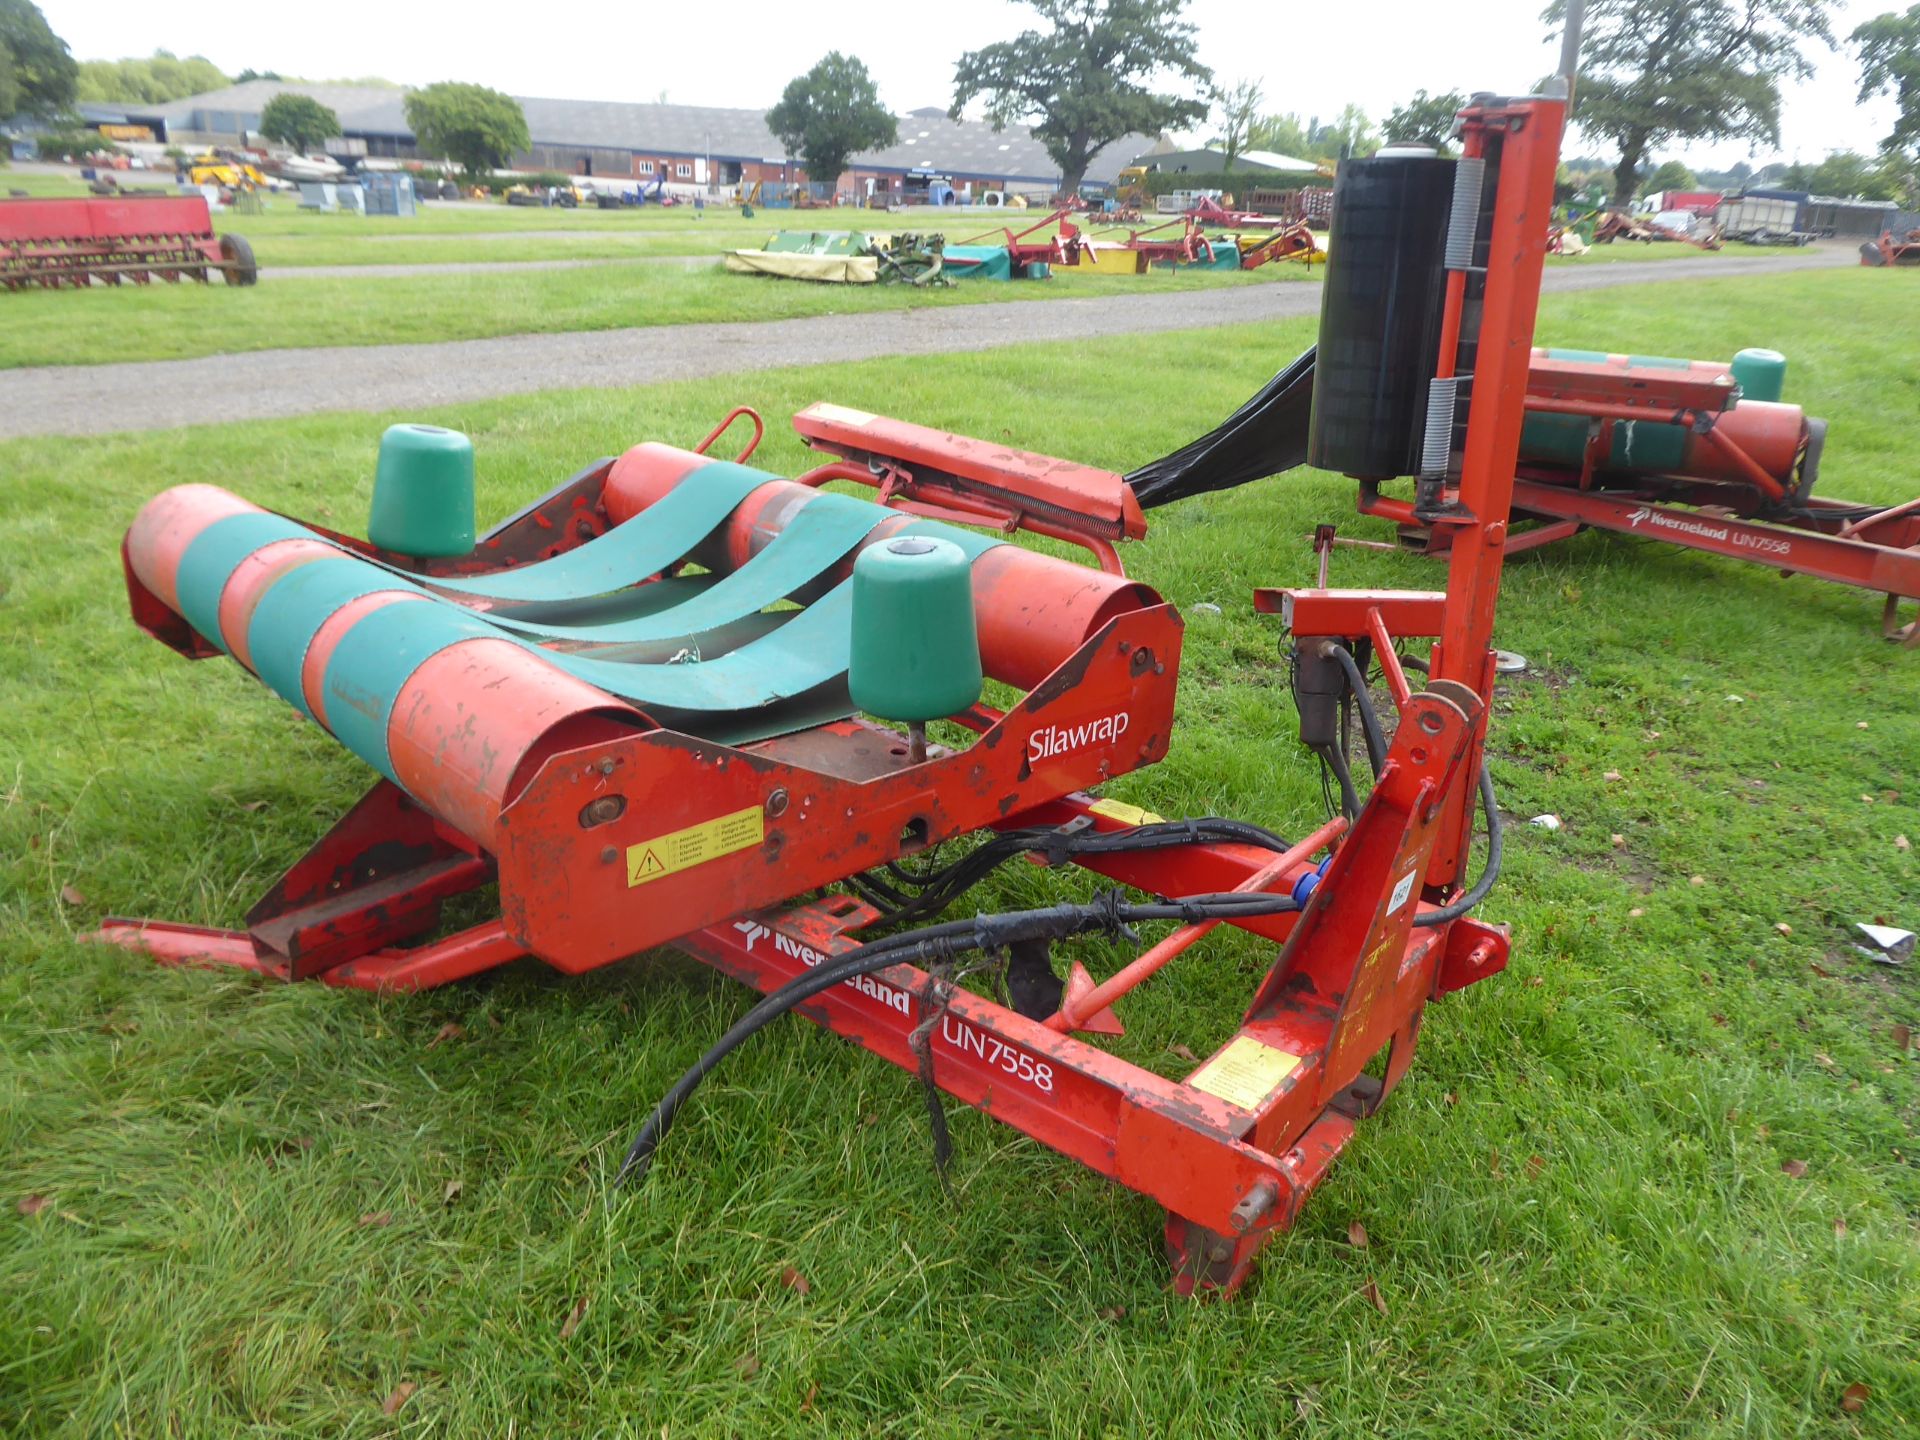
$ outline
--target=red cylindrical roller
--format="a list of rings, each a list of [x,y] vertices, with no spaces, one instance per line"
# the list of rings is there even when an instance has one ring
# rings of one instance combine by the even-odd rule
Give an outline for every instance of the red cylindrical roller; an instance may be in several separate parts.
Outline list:
[[[550,756],[562,750],[632,735],[637,728],[653,728],[645,715],[596,688],[565,673],[510,641],[481,638],[454,644],[424,661],[401,688],[386,733],[393,775],[416,800],[483,847],[496,849],[499,815]],[[631,797],[618,794],[618,776],[608,776],[606,794],[625,804]]]
[[[1802,406],[1784,403],[1742,400],[1731,410],[1713,418],[1714,431],[1732,441],[1786,488],[1790,489],[1807,430]],[[1723,451],[1702,436],[1689,435],[1684,473],[1690,477],[1750,484],[1748,473]]]
[[[178,611],[177,578],[181,559],[190,544],[211,524],[228,516],[263,513],[260,508],[217,486],[195,483],[172,487],[147,502],[133,520],[126,539],[127,556],[140,582],[169,608]]]

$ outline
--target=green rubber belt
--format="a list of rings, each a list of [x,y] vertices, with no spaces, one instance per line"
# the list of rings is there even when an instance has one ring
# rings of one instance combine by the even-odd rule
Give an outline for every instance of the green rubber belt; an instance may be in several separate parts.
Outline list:
[[[400,694],[421,664],[442,650],[472,638],[505,638],[575,677],[689,732],[731,745],[816,725],[853,713],[845,681],[851,636],[851,583],[843,581],[802,610],[768,610],[818,580],[894,512],[873,502],[826,493],[813,500],[750,562],[727,575],[676,577],[636,586],[635,580],[669,569],[718,528],[747,494],[774,476],[718,461],[694,474],[643,514],[574,551],[516,570],[451,582],[409,575],[347,551],[294,568],[262,593],[249,623],[248,648],[259,678],[311,719],[300,677],[319,627],[343,606],[370,593],[397,590],[422,596],[428,603],[383,606],[357,621],[337,643],[323,678],[330,730],[348,748],[393,780],[386,735]],[[193,541],[182,558],[177,584],[181,612],[200,633],[218,642],[218,598],[240,563],[264,545],[289,538],[319,538],[304,526],[279,515],[255,513],[217,520]],[[902,532],[939,535],[961,546],[971,560],[1003,541],[918,519]],[[501,612],[478,612],[440,589],[503,601]]]
[[[226,646],[219,629],[218,612],[221,595],[237,567],[260,548],[283,539],[320,539],[309,528],[282,516],[261,511],[229,516],[213,522],[191,541],[181,556],[175,582],[179,613],[204,637],[225,652]]]
[[[794,594],[823,575],[886,518],[886,512],[869,502],[835,494],[821,494],[807,503],[766,547],[740,567],[678,604],[642,617],[593,623],[534,623],[518,616],[489,613],[488,618],[501,627],[540,638],[618,643],[693,637],[751,615]]]
[[[534,626],[547,625],[562,627],[589,626],[648,616],[682,603],[715,584],[720,578],[718,574],[699,573],[671,576],[606,594],[567,600],[536,602],[516,602],[498,605],[486,612],[497,623],[511,620]]]
[[[506,601],[546,601],[584,598],[628,587],[677,563],[721,524],[750,492],[779,477],[730,462],[712,462],[689,474],[633,522],[619,524],[591,541],[551,558],[514,569],[463,579],[411,575],[407,577],[442,591]]]

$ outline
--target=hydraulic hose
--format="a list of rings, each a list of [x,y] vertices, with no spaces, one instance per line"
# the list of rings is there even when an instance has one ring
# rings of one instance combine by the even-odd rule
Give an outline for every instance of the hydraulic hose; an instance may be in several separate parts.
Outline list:
[[[1335,643],[1327,648],[1340,665],[1358,704],[1372,771],[1377,778],[1384,763],[1387,747],[1378,715],[1373,705],[1365,677],[1352,653],[1344,646]]]
[[[709,1074],[742,1043],[796,1006],[846,980],[908,960],[937,964],[971,951],[1002,949],[1022,941],[1049,941],[1100,928],[1124,933],[1129,923],[1170,920],[1191,924],[1211,919],[1227,921],[1295,911],[1300,907],[1286,894],[1232,891],[1137,903],[1121,901],[1116,891],[1087,904],[1067,904],[952,921],[871,942],[799,975],[762,999],[689,1068],[660,1101],[631,1144],[616,1175],[616,1187],[632,1175],[642,1176],[681,1108]]]
[[[1472,887],[1447,905],[1417,914],[1412,923],[1415,927],[1424,928],[1443,924],[1462,917],[1485,899],[1499,875],[1502,863],[1504,831],[1489,770],[1483,759],[1480,770],[1478,792],[1486,823],[1488,846],[1486,862],[1481,874]]]

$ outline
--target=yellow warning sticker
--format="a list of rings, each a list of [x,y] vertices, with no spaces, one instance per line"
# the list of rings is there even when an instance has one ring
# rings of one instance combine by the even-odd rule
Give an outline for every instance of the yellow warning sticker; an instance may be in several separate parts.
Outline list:
[[[627,882],[630,888],[762,843],[765,834],[763,809],[756,805],[627,847]]]
[[[1163,817],[1158,814],[1116,799],[1103,798],[1088,806],[1090,812],[1132,826],[1163,823]]]
[[[827,402],[821,402],[809,407],[808,413],[817,418],[834,421],[854,426],[865,426],[878,418],[871,413]]]
[[[1248,1110],[1257,1110],[1300,1064],[1300,1057],[1265,1044],[1249,1036],[1240,1034],[1189,1078],[1187,1084]]]

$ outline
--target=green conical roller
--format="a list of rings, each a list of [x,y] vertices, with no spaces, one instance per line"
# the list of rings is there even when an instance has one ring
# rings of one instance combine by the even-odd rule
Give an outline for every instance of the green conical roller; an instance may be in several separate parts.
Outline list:
[[[1762,348],[1748,348],[1735,353],[1730,368],[1743,399],[1766,402],[1779,402],[1783,394],[1787,358],[1778,351]]]
[[[972,597],[970,562],[961,548],[948,540],[905,534],[864,549],[857,558],[852,577],[852,629],[848,677],[851,699],[863,711],[884,718],[918,723],[955,714],[974,704],[982,694],[983,678]]]
[[[475,544],[475,485],[472,443],[464,434],[440,427],[418,424],[395,424],[382,435],[368,526],[368,537],[376,546],[411,557],[448,557],[466,555]]]

